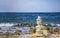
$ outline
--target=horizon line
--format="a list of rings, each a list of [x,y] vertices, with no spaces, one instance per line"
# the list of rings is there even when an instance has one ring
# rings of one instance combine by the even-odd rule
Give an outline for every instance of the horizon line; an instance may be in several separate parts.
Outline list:
[[[0,12],[1,13],[60,13],[60,12]]]

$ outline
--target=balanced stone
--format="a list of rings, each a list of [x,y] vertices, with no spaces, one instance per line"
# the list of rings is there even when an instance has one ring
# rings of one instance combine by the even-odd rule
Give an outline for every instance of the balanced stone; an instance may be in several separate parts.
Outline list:
[[[36,31],[36,35],[35,33],[36,37],[41,38],[45,38],[43,37],[48,35],[48,31],[43,29],[45,27],[43,26],[42,25],[42,20],[40,16],[38,16],[37,21]]]

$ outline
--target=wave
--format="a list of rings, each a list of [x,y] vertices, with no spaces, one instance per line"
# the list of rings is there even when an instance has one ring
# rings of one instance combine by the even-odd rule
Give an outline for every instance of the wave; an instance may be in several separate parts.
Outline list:
[[[0,27],[5,26],[7,26],[5,27],[16,25],[13,23],[0,23]]]

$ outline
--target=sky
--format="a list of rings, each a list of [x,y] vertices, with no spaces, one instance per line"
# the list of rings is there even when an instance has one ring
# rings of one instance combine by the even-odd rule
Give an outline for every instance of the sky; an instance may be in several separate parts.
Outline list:
[[[0,12],[60,12],[60,0],[0,0]]]

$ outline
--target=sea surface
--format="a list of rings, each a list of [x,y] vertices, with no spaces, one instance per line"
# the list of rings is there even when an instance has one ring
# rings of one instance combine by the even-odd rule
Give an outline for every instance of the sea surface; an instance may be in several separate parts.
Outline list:
[[[37,16],[41,16],[42,18],[42,23],[59,23],[60,25],[60,12],[55,12],[53,13],[54,12],[51,13],[47,12],[46,14],[45,12],[41,13],[42,12],[38,13],[39,12],[34,13],[28,12],[30,13],[18,12],[20,13],[15,12],[15,13],[10,12],[8,13],[0,13],[0,23],[35,23],[36,22]]]

